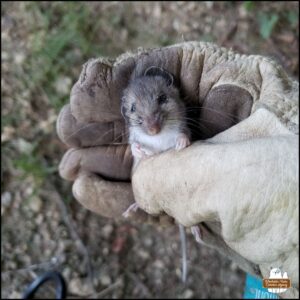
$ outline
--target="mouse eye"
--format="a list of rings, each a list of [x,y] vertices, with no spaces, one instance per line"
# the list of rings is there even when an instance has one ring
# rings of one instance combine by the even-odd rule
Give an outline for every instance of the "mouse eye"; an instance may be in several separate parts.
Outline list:
[[[161,94],[157,99],[158,103],[161,104],[168,102],[167,101],[167,96],[165,94]]]
[[[131,107],[131,111],[132,113],[136,111],[136,105],[134,102]]]

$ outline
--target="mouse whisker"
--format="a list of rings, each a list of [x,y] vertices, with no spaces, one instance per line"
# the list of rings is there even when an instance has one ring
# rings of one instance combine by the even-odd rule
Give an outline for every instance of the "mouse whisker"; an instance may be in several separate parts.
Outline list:
[[[236,120],[240,121],[243,119],[236,117],[238,116],[229,113],[225,113],[218,110],[202,106],[200,107],[188,107],[187,106],[186,111],[192,112],[196,110],[202,110],[211,111],[219,114],[225,117],[230,119],[231,120]]]
[[[80,132],[80,131],[85,129],[89,127],[94,125],[96,123],[92,122],[94,123],[89,123],[85,125],[82,127],[81,127],[77,130],[65,138],[66,142],[68,140],[73,136]]]
[[[103,134],[96,139],[93,144],[89,145],[89,147],[100,146],[105,145],[105,143],[104,145],[102,141],[99,146],[97,143],[101,141],[101,139],[102,139],[108,134],[114,131],[115,129],[116,128],[111,128],[113,129],[108,130]]]
[[[190,127],[194,128],[198,130],[201,128],[206,130],[207,132],[211,133],[213,132],[212,129],[211,129],[203,124],[204,123],[199,122],[196,120],[189,118],[184,118],[187,122],[188,127]],[[174,121],[174,124],[177,124],[178,127],[178,121],[180,121],[183,119],[169,119],[167,120]],[[171,125],[173,124],[171,122],[167,122]],[[215,124],[212,122],[211,122],[211,123]],[[174,127],[176,127],[175,125]]]

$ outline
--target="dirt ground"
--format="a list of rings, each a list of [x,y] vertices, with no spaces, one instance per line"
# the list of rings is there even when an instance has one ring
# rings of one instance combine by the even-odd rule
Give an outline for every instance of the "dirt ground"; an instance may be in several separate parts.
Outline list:
[[[290,75],[299,78],[299,2],[258,2],[251,1],[237,2],[113,2],[1,2],[2,47],[1,54],[2,65],[1,92],[2,99],[1,138],[2,158],[1,181],[1,298],[20,298],[27,285],[37,276],[48,270],[57,270],[62,273],[68,285],[68,298],[242,298],[245,274],[233,263],[212,249],[197,245],[188,230],[188,278],[185,286],[181,281],[181,254],[178,228],[159,228],[144,224],[106,219],[86,210],[71,195],[71,183],[60,178],[57,171],[58,164],[66,148],[58,139],[55,130],[55,123],[59,110],[68,100],[70,89],[79,76],[82,64],[91,57],[107,56],[114,57],[125,51],[141,47],[151,47],[168,45],[185,40],[203,40],[234,49],[240,53],[268,55],[282,64]],[[40,298],[54,297],[52,285],[39,293]]]

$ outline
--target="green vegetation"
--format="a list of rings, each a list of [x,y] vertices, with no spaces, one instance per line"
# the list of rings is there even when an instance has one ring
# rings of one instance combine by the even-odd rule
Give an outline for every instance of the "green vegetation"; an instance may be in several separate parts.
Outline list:
[[[244,1],[243,5],[247,12],[252,15],[252,14],[258,16],[253,18],[258,25],[259,29],[260,36],[265,39],[269,39],[276,27],[280,22],[284,23],[288,22],[291,27],[294,28],[298,25],[299,19],[299,11],[287,10],[282,10],[282,8],[276,7],[275,10],[272,6],[266,7],[262,10],[259,4],[255,3],[255,1]]]
[[[82,62],[92,56],[99,55],[103,55],[102,49],[96,44],[92,43],[99,28],[100,22],[90,17],[90,12],[87,6],[83,3],[71,2],[47,4],[42,5],[37,2],[28,3],[27,8],[38,22],[39,26],[37,28],[35,22],[31,23],[30,30],[35,31],[32,40],[29,59],[25,69],[28,75],[26,79],[29,87],[33,89],[42,86],[48,97],[51,105],[58,111],[68,101],[69,91],[67,89],[64,95],[57,95],[56,87],[57,79],[63,76],[72,76],[72,68],[74,63],[82,64]]]

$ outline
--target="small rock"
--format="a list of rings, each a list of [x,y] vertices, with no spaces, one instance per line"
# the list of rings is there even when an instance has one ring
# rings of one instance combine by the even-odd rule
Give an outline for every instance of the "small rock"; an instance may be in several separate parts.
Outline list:
[[[177,268],[175,269],[175,273],[180,279],[182,275],[181,269]]]
[[[4,61],[9,59],[9,55],[8,52],[2,51],[1,54],[2,60]]]
[[[111,278],[107,275],[105,274],[106,275],[101,275],[100,277],[100,281],[101,285],[105,286],[109,286],[112,282]]]
[[[22,299],[22,297],[21,293],[14,291],[13,291],[9,297],[9,299]]]
[[[230,288],[227,286],[225,286],[224,289],[224,294],[226,294],[226,295],[230,293]]]
[[[109,249],[106,247],[105,246],[102,250],[103,255],[107,255],[109,253]]]
[[[42,200],[38,197],[36,196],[32,198],[29,203],[29,208],[33,211],[37,213],[38,212],[40,212],[42,205]]]
[[[27,154],[31,154],[33,150],[33,144],[25,140],[25,139],[20,138],[12,142],[15,148],[21,153]]]
[[[44,219],[43,215],[41,214],[39,214],[36,219],[37,220],[35,220],[37,225],[41,225]]]
[[[70,293],[81,296],[84,296],[90,293],[91,292],[88,286],[88,285],[82,283],[84,282],[78,278],[73,278],[69,283],[69,287]]]
[[[4,142],[8,141],[12,139],[13,135],[15,132],[15,128],[7,126],[4,126],[1,135],[1,141]]]
[[[190,289],[186,289],[188,290],[184,291],[183,295],[182,293],[182,298],[185,299],[190,299],[194,296],[194,292]]]
[[[61,77],[57,79],[55,83],[55,88],[57,92],[63,95],[71,93],[70,92],[70,90],[72,82],[71,78],[67,77]]]
[[[9,261],[7,265],[9,270],[13,270],[17,269],[17,265],[16,262],[12,261],[10,261],[10,263]]]
[[[15,63],[18,65],[20,65],[24,62],[25,58],[26,58],[24,53],[16,53],[14,56]]]
[[[71,269],[68,267],[67,267],[63,270],[62,274],[64,278],[68,281],[70,278],[71,273]]]
[[[113,231],[113,226],[110,224],[106,224],[102,229],[101,231],[103,236],[106,238],[108,238],[111,234]]]
[[[1,196],[1,204],[6,207],[9,207],[11,203],[12,199],[11,193],[6,191],[7,192],[4,192]]]
[[[149,258],[150,256],[151,255],[147,252],[143,250],[139,250],[138,252],[138,256],[145,260]]]
[[[146,238],[144,242],[145,244],[145,246],[149,247],[153,245],[153,240],[150,238]]]
[[[59,260],[58,257],[55,256],[51,258],[51,264],[54,265],[58,264]]]
[[[164,267],[164,263],[160,260],[156,260],[154,263],[154,267],[159,269],[163,269]]]
[[[233,272],[234,271],[238,270],[238,265],[236,263],[232,262],[231,261],[230,268]]]

